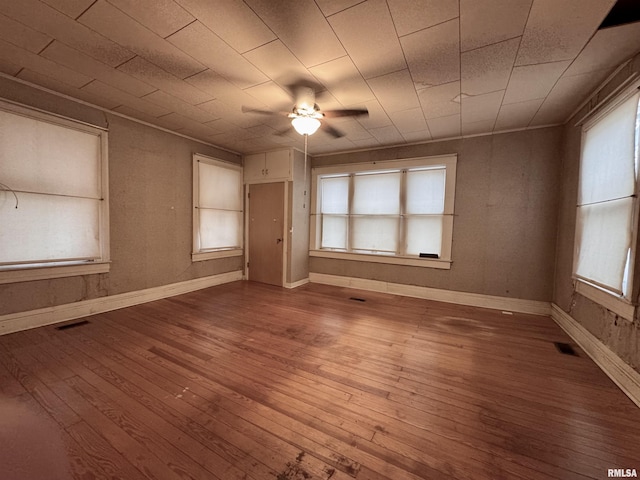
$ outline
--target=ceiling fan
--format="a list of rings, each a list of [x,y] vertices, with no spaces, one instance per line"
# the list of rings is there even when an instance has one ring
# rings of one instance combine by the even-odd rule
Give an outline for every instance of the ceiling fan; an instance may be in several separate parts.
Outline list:
[[[317,131],[320,127],[335,138],[340,138],[345,134],[326,123],[322,123],[320,119],[327,118],[368,116],[368,112],[367,108],[357,109],[321,110],[315,102],[315,92],[314,88],[304,85],[297,85],[291,88],[295,101],[292,111],[288,112],[275,112],[243,108],[243,112],[271,115],[284,115],[291,119],[291,123],[294,129],[301,135],[311,135]]]

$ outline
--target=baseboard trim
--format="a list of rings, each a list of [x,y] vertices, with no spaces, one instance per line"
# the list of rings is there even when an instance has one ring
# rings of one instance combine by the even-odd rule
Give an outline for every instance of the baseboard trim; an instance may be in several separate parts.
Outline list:
[[[151,288],[143,290],[114,295],[34,310],[4,315],[0,316],[0,335],[6,334],[61,322],[149,302],[206,288],[243,279],[243,271],[235,271]]]
[[[552,310],[551,317],[585,352],[638,407],[640,407],[640,374],[622,360],[605,345],[572,317],[567,313],[555,304],[551,305]]]
[[[549,302],[493,296],[425,287],[358,278],[316,273],[309,273],[310,282],[393,294],[443,302],[529,314],[542,315],[551,315],[551,310]]]
[[[309,278],[307,278],[291,283],[285,283],[285,288],[289,289],[293,289],[306,284],[310,282]]]

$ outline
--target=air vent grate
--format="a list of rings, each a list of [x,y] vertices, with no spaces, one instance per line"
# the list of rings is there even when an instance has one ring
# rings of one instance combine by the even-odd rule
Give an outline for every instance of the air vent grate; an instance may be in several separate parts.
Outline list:
[[[88,324],[90,322],[86,320],[82,320],[74,323],[71,323],[56,327],[56,330],[64,330],[81,326]]]
[[[554,342],[554,344],[557,350],[561,353],[567,355],[578,356],[578,355],[571,345],[566,343],[558,342]]]
[[[366,299],[361,298],[357,297],[351,297],[348,299],[355,301],[362,302],[366,302]]]

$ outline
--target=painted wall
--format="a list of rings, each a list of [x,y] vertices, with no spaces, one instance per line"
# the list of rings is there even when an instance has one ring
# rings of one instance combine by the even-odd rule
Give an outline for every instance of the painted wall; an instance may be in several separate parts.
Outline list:
[[[561,127],[540,129],[360,152],[314,157],[314,166],[376,161],[458,153],[452,256],[453,263],[450,270],[444,270],[312,257],[310,263],[310,272],[371,279],[396,283],[531,300],[550,301],[552,297],[560,164]]]
[[[289,189],[291,193],[289,197],[290,226],[291,230],[289,234],[289,256],[288,260],[289,268],[287,272],[287,283],[293,283],[307,279],[309,271],[308,266],[309,224],[310,182],[311,158],[307,159],[308,165],[304,168],[304,153],[293,149],[293,182],[289,182]]]
[[[109,273],[103,274],[0,285],[0,315],[58,305],[99,297],[140,290],[242,269],[243,259],[239,257],[192,263],[192,153],[196,152],[241,164],[241,157],[213,147],[156,129],[33,89],[21,84],[0,78],[0,90],[3,98],[104,127],[109,128],[109,171],[111,268]]]
[[[624,361],[640,372],[640,338],[638,317],[632,322],[619,317],[614,313],[589,299],[575,292],[572,274],[576,219],[576,207],[578,191],[581,142],[581,127],[575,124],[588,113],[586,106],[564,126],[561,178],[561,194],[559,202],[557,248],[557,254],[553,302],[589,331]],[[599,93],[594,99],[594,103],[610,94],[635,72],[640,73],[640,56],[619,72]],[[636,254],[633,296],[635,303],[639,300],[640,276],[640,255]]]

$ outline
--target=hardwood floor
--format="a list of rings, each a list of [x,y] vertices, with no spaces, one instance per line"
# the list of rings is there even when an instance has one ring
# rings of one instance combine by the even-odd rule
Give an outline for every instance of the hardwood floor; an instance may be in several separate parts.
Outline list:
[[[49,478],[106,479],[273,479],[282,480],[523,479],[605,479],[610,468],[640,468],[640,411],[576,345],[577,357],[559,353],[553,342],[572,342],[550,318],[486,310],[313,284],[289,290],[251,282],[237,282],[87,318],[88,323],[65,329],[46,327],[0,337],[0,425],[18,425],[0,430],[0,448],[23,452],[8,459],[1,456],[5,479],[32,479],[35,467],[49,468]],[[61,457],[46,454],[61,444],[67,456],[66,475],[54,465]]]

